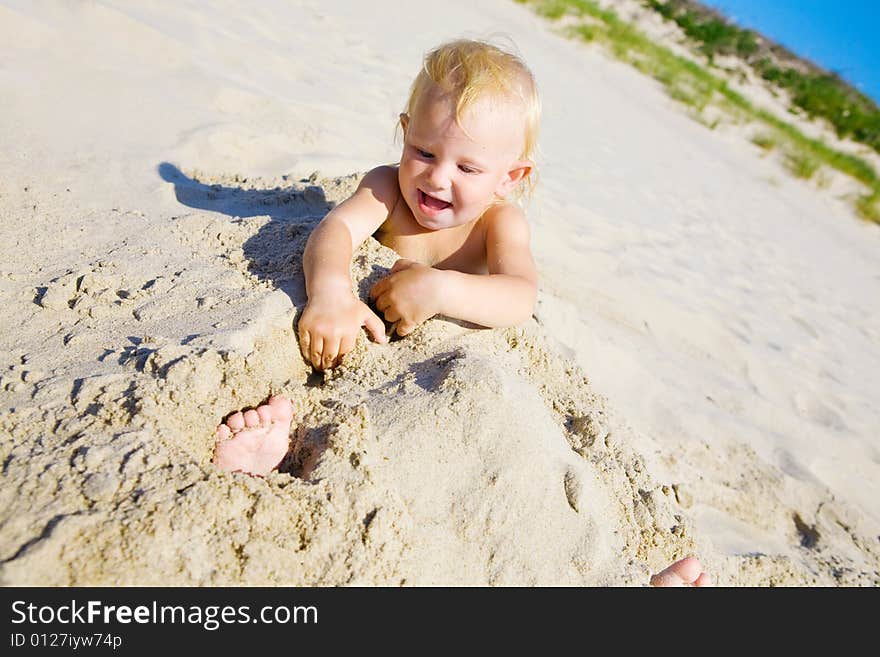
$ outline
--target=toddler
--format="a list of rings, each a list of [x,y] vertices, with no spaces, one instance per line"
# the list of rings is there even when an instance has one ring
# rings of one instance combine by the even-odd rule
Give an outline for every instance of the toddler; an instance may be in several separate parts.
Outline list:
[[[506,198],[521,189],[532,173],[541,105],[532,74],[519,58],[483,41],[459,40],[441,45],[426,56],[423,67],[413,82],[405,112],[399,115],[404,144],[399,165],[377,167],[366,174],[354,194],[329,212],[311,234],[302,257],[308,301],[299,321],[298,333],[303,357],[317,369],[334,368],[354,346],[362,326],[376,342],[387,342],[383,320],[353,293],[349,270],[353,253],[371,235],[402,256],[369,293],[376,307],[402,337],[427,319],[439,314],[490,327],[512,326],[530,317],[536,298],[537,276],[529,245],[529,227],[521,209]],[[289,400],[276,396],[256,409],[232,414],[218,429],[214,463],[220,468],[264,475],[276,467],[287,453],[291,408]]]
[[[362,326],[376,342],[387,342],[383,320],[353,293],[349,270],[353,253],[371,235],[402,256],[369,293],[376,307],[403,337],[437,313],[489,327],[511,326],[530,317],[536,298],[537,276],[529,245],[529,227],[521,209],[506,198],[520,189],[532,172],[540,110],[538,94],[532,74],[518,57],[480,41],[458,40],[441,45],[426,56],[424,65],[413,83],[405,112],[399,115],[404,144],[399,165],[377,167],[366,174],[354,194],[329,212],[311,234],[302,257],[308,301],[298,325],[302,356],[317,369],[334,368],[354,346]],[[292,412],[289,399],[274,397],[256,409],[232,414],[217,430],[214,463],[223,469],[264,475],[279,465],[287,451]]]
[[[304,358],[318,369],[334,367],[353,348],[362,325],[376,342],[386,342],[385,327],[379,317],[352,292],[349,269],[353,251],[371,235],[401,256],[387,276],[374,285],[369,295],[399,336],[407,335],[427,319],[439,314],[489,327],[512,326],[531,316],[536,297],[537,277],[530,249],[528,223],[519,207],[506,199],[525,184],[532,170],[541,107],[533,76],[519,58],[483,42],[461,40],[444,44],[428,54],[412,86],[405,113],[399,115],[404,141],[399,165],[378,167],[367,173],[355,193],[329,213],[310,236],[303,258],[308,302],[299,322],[300,345]]]

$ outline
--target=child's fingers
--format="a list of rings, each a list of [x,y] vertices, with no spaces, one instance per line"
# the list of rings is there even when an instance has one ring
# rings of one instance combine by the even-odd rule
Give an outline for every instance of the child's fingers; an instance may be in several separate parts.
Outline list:
[[[383,294],[375,299],[374,305],[379,311],[384,313],[385,310],[392,304],[390,299],[390,295]]]
[[[383,322],[376,314],[370,311],[365,316],[362,324],[366,329],[368,333],[376,342],[381,343],[387,342],[387,338],[385,334],[385,326]]]
[[[340,342],[338,353],[333,363],[332,367],[336,367],[340,365],[345,355],[354,349],[356,340],[356,336],[351,336],[345,335]]]
[[[347,335],[342,338],[340,342],[337,358],[341,360],[343,356],[353,350],[356,342],[356,334],[351,336]]]
[[[336,360],[339,353],[339,340],[336,339],[324,340],[324,349],[323,349],[321,365],[323,369],[327,369],[331,368]]]
[[[321,336],[315,336],[310,346],[310,350],[309,359],[313,366],[319,369],[322,367],[323,339]]]
[[[406,259],[398,259],[394,264],[390,270],[392,274],[407,269],[417,263],[414,262],[414,261]]]
[[[383,294],[387,288],[389,284],[389,277],[384,277],[375,283],[371,288],[369,294],[370,298],[374,300],[379,298]]]
[[[300,345],[301,353],[304,359],[308,362],[310,359],[310,350],[311,336],[309,332],[305,330],[300,330]]]
[[[404,321],[399,322],[396,328],[397,334],[402,337],[409,334],[416,328],[417,324],[403,320]]]

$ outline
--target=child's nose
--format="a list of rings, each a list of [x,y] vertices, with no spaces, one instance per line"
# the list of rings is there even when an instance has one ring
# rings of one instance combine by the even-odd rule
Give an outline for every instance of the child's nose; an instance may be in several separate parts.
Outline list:
[[[445,189],[449,186],[450,176],[449,168],[442,164],[436,164],[428,171],[428,183],[436,190]]]

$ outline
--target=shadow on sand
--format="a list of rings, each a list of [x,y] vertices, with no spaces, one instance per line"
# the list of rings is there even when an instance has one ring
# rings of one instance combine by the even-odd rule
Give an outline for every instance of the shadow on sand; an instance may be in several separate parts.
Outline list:
[[[315,178],[288,181],[286,176],[281,179],[287,185],[271,188],[248,186],[248,179],[238,176],[220,178],[221,182],[203,182],[187,175],[172,163],[162,162],[157,167],[158,174],[164,181],[173,184],[177,201],[190,208],[227,215],[234,224],[250,217],[268,217],[269,221],[241,245],[249,272],[286,293],[297,308],[302,308],[305,298],[302,277],[302,251],[309,233],[335,204],[326,200],[323,188],[315,184]]]

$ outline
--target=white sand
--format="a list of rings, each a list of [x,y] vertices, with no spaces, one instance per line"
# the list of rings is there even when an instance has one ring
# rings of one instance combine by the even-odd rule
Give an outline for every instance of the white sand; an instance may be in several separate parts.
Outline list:
[[[565,40],[527,9],[508,1],[431,3],[264,3],[203,10],[179,3],[15,2],[0,1],[0,232],[0,427],[3,476],[0,492],[0,576],[6,584],[485,584],[644,584],[649,572],[684,554],[698,553],[723,584],[877,584],[880,580],[880,305],[880,228],[858,221],[843,200],[790,177],[737,131],[712,131],[693,121],[652,81],[590,47]],[[545,103],[540,189],[529,210],[542,284],[536,320],[514,330],[479,331],[440,319],[388,347],[364,343],[326,382],[310,375],[298,355],[292,323],[304,300],[299,259],[309,229],[372,165],[397,160],[393,126],[423,52],[446,37],[510,35],[538,77]],[[210,464],[211,433],[226,412],[261,401],[272,390],[290,395],[296,406],[294,448],[284,471],[262,480],[216,472]],[[393,262],[393,254],[373,243],[360,252],[353,273],[362,286]]]

